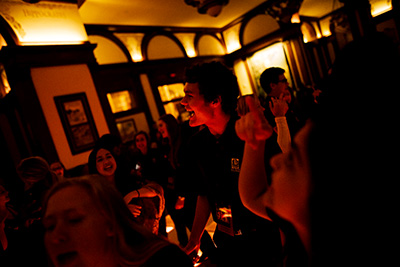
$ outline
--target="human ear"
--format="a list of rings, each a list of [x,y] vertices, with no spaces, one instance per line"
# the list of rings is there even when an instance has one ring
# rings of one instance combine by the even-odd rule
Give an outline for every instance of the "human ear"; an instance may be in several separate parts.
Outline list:
[[[216,106],[221,103],[221,96],[218,96],[210,103],[214,106]]]

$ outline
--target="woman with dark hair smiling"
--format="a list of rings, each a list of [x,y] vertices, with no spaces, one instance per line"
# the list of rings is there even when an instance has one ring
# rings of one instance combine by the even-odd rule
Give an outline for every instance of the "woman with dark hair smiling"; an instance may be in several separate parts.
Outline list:
[[[110,182],[110,186],[115,186],[124,198],[125,201],[132,213],[135,217],[137,222],[149,228],[154,234],[158,233],[160,217],[164,209],[164,197],[162,187],[156,183],[152,182],[144,184],[140,181],[128,173],[122,173],[118,168],[118,166],[114,156],[105,146],[100,144],[101,145],[96,146],[90,154],[88,164],[90,173],[100,175]]]

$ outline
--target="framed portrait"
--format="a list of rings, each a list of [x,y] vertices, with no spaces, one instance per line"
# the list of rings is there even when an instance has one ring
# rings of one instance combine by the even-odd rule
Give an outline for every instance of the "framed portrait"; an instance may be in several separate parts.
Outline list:
[[[126,120],[118,121],[116,124],[123,143],[125,143],[134,139],[134,136],[137,131],[136,126],[134,119],[128,119]]]
[[[98,137],[98,133],[93,118],[88,102],[87,98],[85,93],[74,94],[53,97],[66,135],[71,151],[73,155],[87,151],[93,148]]]

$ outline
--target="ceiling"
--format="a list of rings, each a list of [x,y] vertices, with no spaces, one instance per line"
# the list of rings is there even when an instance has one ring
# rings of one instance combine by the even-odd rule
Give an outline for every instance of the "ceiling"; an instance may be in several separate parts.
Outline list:
[[[89,24],[118,25],[145,26],[159,26],[182,27],[203,27],[220,28],[225,26],[237,18],[241,16],[265,1],[266,0],[230,0],[228,5],[223,8],[219,16],[213,17],[197,13],[197,9],[191,6],[185,4],[184,0],[86,0],[80,8],[79,12],[84,23]]]
[[[303,0],[303,2],[300,8],[299,13],[301,16],[314,17],[320,18],[343,6],[343,3],[338,0]]]
[[[117,25],[142,26],[184,27],[194,27],[221,28],[243,15],[264,2],[266,0],[230,0],[227,6],[225,6],[219,16],[213,17],[197,13],[197,9],[191,6],[185,4],[184,0],[86,0],[80,8],[79,12],[84,24]],[[340,5],[339,0],[304,0],[300,9],[300,15],[316,17],[320,17],[330,12],[335,9]]]

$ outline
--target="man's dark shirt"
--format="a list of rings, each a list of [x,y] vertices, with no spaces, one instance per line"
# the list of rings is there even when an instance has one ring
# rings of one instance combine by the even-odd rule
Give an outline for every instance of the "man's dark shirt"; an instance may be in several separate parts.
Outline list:
[[[254,231],[259,227],[267,227],[272,223],[257,216],[244,207],[239,196],[238,185],[239,172],[242,161],[244,149],[244,142],[237,137],[235,130],[235,123],[238,118],[234,116],[229,122],[223,134],[217,138],[211,134],[207,127],[200,131],[192,138],[190,146],[193,156],[194,169],[192,172],[193,179],[196,179],[196,187],[199,195],[207,196],[214,221],[223,225],[225,224],[224,219],[220,220],[221,216],[221,212],[227,211],[226,209],[231,209],[232,221],[235,235],[239,233],[245,234],[250,231]],[[275,145],[269,143],[267,149],[270,154],[276,153],[279,148],[277,144]],[[271,155],[267,155],[268,162]]]

